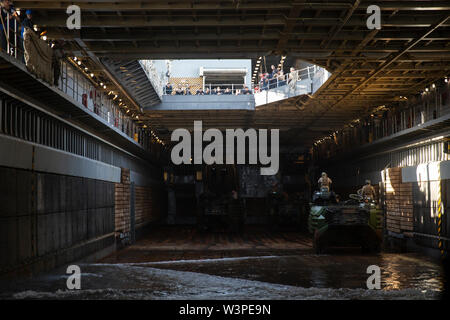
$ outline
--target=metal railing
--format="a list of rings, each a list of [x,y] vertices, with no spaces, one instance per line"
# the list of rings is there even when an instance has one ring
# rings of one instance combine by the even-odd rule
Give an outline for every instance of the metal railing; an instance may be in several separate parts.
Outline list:
[[[424,130],[431,133],[433,129],[425,127],[429,124],[434,123],[441,123],[441,127],[436,131],[438,133],[445,128],[444,123],[447,121],[450,114],[450,100],[446,97],[450,96],[450,83],[446,82],[437,83],[436,86],[420,96],[410,97],[401,102],[401,107],[393,108],[387,107],[366,117],[356,120],[342,129],[336,132],[334,136],[323,137],[317,142],[315,147],[319,158],[327,158],[352,150],[358,146],[368,145],[382,139],[388,142],[390,137],[406,132],[406,130]],[[431,161],[441,161],[448,160],[448,155],[443,154],[443,142],[438,142],[441,144],[429,148],[422,145],[413,146],[398,153],[397,157],[386,160],[386,163],[391,163],[392,166],[410,166]],[[447,131],[441,131],[444,137]],[[431,141],[433,144],[439,141]]]
[[[16,58],[23,56],[23,52],[24,52],[22,44],[23,44],[23,39],[19,31],[19,27],[18,22],[12,15],[8,13],[5,20],[0,18],[0,33],[1,31],[0,40],[0,50],[6,52],[7,54]]]
[[[49,113],[33,107],[6,94],[0,93],[0,135],[4,135],[56,149],[106,163],[116,166],[121,166],[128,156],[117,151],[117,149],[110,144],[103,141],[95,136],[60,118],[55,117]],[[150,135],[141,135],[140,142],[144,147],[144,149],[151,151],[154,160],[157,160],[156,154],[160,151],[160,147],[152,143]]]
[[[61,59],[60,63],[60,73],[57,88],[83,106],[89,111],[105,120],[112,127],[124,133],[131,138],[144,147],[143,143],[144,130],[136,125],[132,118],[128,116],[120,110],[119,103],[109,98],[107,93],[102,88],[94,86],[85,76],[65,59]],[[6,26],[0,31],[2,34],[2,42],[0,46],[0,50],[17,59],[17,62],[24,63],[23,54],[24,54],[23,41],[17,20],[11,19],[11,15],[7,13],[6,22],[3,18],[3,24],[0,20],[0,24]]]
[[[225,90],[229,89],[228,94],[240,94],[242,90],[247,87],[251,95],[263,91],[283,87],[302,80],[309,79],[313,79],[316,74],[324,69],[315,65],[284,74],[279,74],[269,78],[268,74],[256,84],[247,85],[242,83],[238,84],[228,83],[206,83],[202,85],[192,85],[187,82],[183,85],[180,84],[177,88],[172,87],[169,91],[165,85],[164,88],[164,95],[186,94],[184,95],[194,94],[198,91],[202,91],[204,93],[208,90],[212,94],[224,94]]]
[[[285,74],[278,73],[272,76],[265,74],[258,83],[249,85],[243,84],[218,83],[190,84],[186,82],[175,87],[170,87],[164,86],[163,95],[255,95],[256,106],[284,99],[302,94],[311,93],[315,92],[329,77],[329,73],[324,69],[314,65]]]
[[[277,73],[271,76],[267,75],[268,74],[262,76],[255,91],[255,105],[258,106],[278,101],[305,94],[313,94],[326,82],[329,77],[330,73],[326,70],[318,66],[314,65],[302,69],[296,70],[286,74],[281,74]]]
[[[206,84],[202,86],[192,86],[173,88],[168,90],[168,89],[165,85],[164,90],[164,94],[167,95],[232,95],[253,94],[254,92],[253,86],[249,87],[243,84]]]
[[[91,112],[99,116],[114,127],[125,133],[129,137],[134,138],[134,133],[136,130],[134,123],[129,117],[125,117],[119,108],[117,104],[107,97],[103,90],[100,91],[77,70],[69,63],[65,61],[61,61],[61,74],[59,79],[58,88],[67,95],[83,106]]]
[[[295,70],[291,72],[286,74],[278,72],[274,75],[270,76],[269,72],[264,74],[263,78],[259,81],[257,90],[260,91],[268,90],[277,88],[292,84],[298,81],[308,79],[312,79],[319,69],[323,69],[315,65],[313,66],[309,66],[303,69]]]

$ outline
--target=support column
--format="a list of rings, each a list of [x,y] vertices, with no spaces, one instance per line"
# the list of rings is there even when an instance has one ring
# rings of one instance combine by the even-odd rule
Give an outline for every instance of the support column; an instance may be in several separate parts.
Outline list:
[[[131,201],[130,196],[130,170],[125,168],[121,168],[121,183],[115,183],[115,231],[116,241],[123,244],[128,244],[131,240],[130,233],[131,229],[130,210]]]

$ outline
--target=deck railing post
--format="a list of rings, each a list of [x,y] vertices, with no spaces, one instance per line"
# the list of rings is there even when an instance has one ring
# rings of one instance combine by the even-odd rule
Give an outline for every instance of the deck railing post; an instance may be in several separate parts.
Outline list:
[[[8,12],[6,22],[7,25],[6,28],[7,29],[6,32],[7,40],[6,38],[7,44],[7,53],[8,55],[12,54],[10,52],[10,15]]]
[[[18,21],[14,20],[14,55],[16,59],[17,57],[17,22]]]

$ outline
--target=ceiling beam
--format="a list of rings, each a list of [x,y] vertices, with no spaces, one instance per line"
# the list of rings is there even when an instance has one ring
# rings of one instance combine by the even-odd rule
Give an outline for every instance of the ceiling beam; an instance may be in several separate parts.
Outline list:
[[[123,19],[118,19],[113,15],[101,15],[95,16],[85,14],[82,19],[83,28],[98,28],[102,27],[106,28],[161,27],[210,27],[263,26],[285,26],[285,20],[284,15],[276,14],[272,15],[269,19],[264,19],[263,15],[257,16],[249,16],[243,20],[238,16],[231,16],[223,17],[220,21],[213,15],[209,15],[200,17],[194,22],[191,17],[180,16],[172,21],[168,20],[166,16],[161,16],[123,15]],[[426,28],[432,26],[436,19],[434,15],[429,15],[418,17],[413,15],[409,16],[400,16],[395,19],[387,21],[383,21],[383,27]],[[340,19],[335,17],[319,17],[315,18],[303,17],[293,19],[294,26],[333,26],[340,23]],[[37,17],[34,19],[37,25],[48,27],[66,27],[67,14],[54,14],[48,17]],[[366,15],[352,16],[348,21],[346,25],[352,27],[366,27]],[[450,26],[450,22],[442,24],[444,26]]]
[[[291,33],[293,30],[295,26],[296,22],[296,20],[299,16],[304,6],[304,1],[302,1],[298,3],[293,5],[286,20],[283,30],[280,35],[278,43],[275,50],[275,54],[282,55],[286,55],[285,48],[289,40]]]
[[[172,10],[183,11],[224,10],[262,10],[266,9],[275,10],[289,10],[296,1],[288,1],[284,0],[272,1],[257,1],[240,3],[238,9],[232,2],[216,1],[210,0],[201,2],[185,1],[172,1],[169,3],[166,1],[148,1],[118,0],[114,1],[102,0],[79,0],[75,2],[83,10],[93,10],[101,12],[150,10],[155,11],[167,11]],[[379,5],[382,11],[441,11],[450,10],[450,5],[448,1],[393,1],[365,0],[361,3],[366,7],[372,4]],[[74,3],[71,1],[61,1],[49,0],[33,1],[27,0],[23,1],[19,0],[15,0],[14,3],[17,8],[44,9],[53,10],[62,10]],[[314,1],[306,4],[304,9],[313,10],[346,10],[350,8],[351,4],[345,1],[327,2]]]

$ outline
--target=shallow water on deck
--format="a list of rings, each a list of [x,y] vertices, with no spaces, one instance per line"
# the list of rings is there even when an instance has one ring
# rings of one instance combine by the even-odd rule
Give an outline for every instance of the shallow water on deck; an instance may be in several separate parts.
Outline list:
[[[174,244],[166,246],[147,239],[114,254],[96,263],[81,263],[81,290],[68,291],[66,284],[67,279],[66,266],[34,278],[1,284],[0,298],[13,299],[439,299],[443,284],[442,271],[439,263],[424,256],[413,253],[402,254],[392,253],[383,253],[375,255],[364,255],[357,251],[319,255],[315,255],[305,239],[288,240],[284,234],[283,240],[272,236],[270,242],[258,240],[257,245],[248,245],[251,241],[240,244],[238,240],[232,247],[225,245],[223,241],[207,248],[184,242],[184,248]],[[379,266],[381,271],[381,290],[368,290],[366,282],[369,276],[366,269],[372,265]]]

